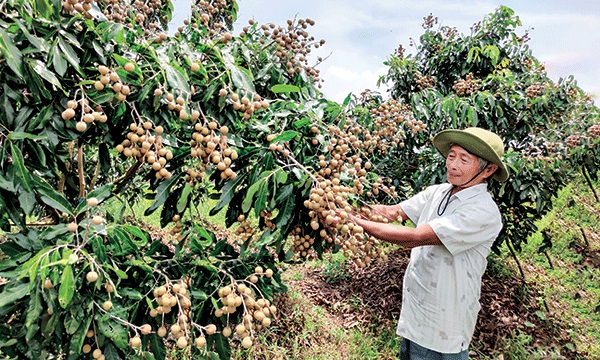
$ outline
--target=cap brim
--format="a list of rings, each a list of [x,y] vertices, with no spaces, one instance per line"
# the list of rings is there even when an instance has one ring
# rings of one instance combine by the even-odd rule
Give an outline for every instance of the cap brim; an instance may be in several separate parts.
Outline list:
[[[491,178],[493,178],[501,182],[506,181],[509,175],[507,169],[502,160],[490,145],[477,136],[461,130],[448,129],[441,132],[436,135],[433,140],[434,147],[438,150],[443,157],[446,158],[451,147],[451,146],[455,144],[460,146],[471,153],[491,162],[497,165],[498,169]]]

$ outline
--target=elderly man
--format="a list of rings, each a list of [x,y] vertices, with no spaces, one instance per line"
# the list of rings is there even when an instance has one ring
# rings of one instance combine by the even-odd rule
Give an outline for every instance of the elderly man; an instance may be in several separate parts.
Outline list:
[[[401,359],[468,359],[469,345],[472,338],[480,306],[481,279],[487,264],[487,258],[492,246],[502,227],[501,215],[497,206],[487,189],[488,178],[504,182],[509,176],[502,159],[504,148],[503,142],[496,134],[480,128],[468,128],[464,130],[444,130],[434,137],[433,144],[446,159],[447,183],[431,186],[411,198],[393,206],[373,205],[370,210],[388,219],[387,223],[376,222],[352,215],[351,220],[362,227],[369,234],[382,240],[412,249],[409,263],[404,276],[402,306],[396,333],[403,338],[401,346]],[[408,227],[392,223],[399,219],[411,221],[416,227]]]

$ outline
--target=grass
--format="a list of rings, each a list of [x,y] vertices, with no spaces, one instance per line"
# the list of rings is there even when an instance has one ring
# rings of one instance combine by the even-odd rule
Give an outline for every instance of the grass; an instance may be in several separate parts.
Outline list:
[[[543,299],[551,312],[567,327],[571,338],[572,346],[587,353],[593,358],[600,358],[600,267],[582,263],[583,255],[594,251],[600,255],[600,204],[596,202],[589,188],[583,183],[574,182],[570,184],[559,193],[553,204],[553,210],[538,222],[539,232],[529,238],[518,258],[524,265],[527,281],[541,286]],[[547,252],[547,256],[539,251],[543,238],[542,231],[546,231],[552,238],[553,246]],[[595,238],[589,240],[589,248],[585,249],[582,229],[590,237],[593,233]],[[523,338],[516,337],[512,346],[525,342]],[[549,358],[554,355],[540,354]],[[532,358],[536,358],[537,354],[530,354]],[[600,187],[596,181],[595,188]]]

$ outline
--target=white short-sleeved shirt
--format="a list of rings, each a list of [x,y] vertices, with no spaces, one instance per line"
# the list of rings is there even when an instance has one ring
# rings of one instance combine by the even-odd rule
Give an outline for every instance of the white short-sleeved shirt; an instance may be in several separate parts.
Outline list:
[[[480,306],[481,278],[487,266],[487,258],[492,246],[502,227],[502,220],[498,207],[487,190],[487,184],[483,183],[469,187],[452,195],[444,213],[438,217],[438,207],[451,187],[450,183],[431,186],[399,205],[416,227],[429,224],[444,246],[421,246],[412,249],[409,263],[404,276],[401,312],[397,328],[397,334],[431,350],[443,353],[457,353],[467,349],[472,338]]]

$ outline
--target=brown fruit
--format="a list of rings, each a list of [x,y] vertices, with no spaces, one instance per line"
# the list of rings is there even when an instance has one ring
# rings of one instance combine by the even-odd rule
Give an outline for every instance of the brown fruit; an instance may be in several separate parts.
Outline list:
[[[129,62],[124,65],[124,70],[128,72],[133,72],[135,69],[135,65],[131,62]]]
[[[140,330],[143,335],[147,335],[151,333],[152,332],[152,328],[151,325],[147,324],[145,324],[140,327]]]
[[[77,225],[75,222],[72,222],[67,225],[67,230],[70,232],[74,232],[76,231],[78,226]]]
[[[98,278],[98,273],[92,270],[87,273],[86,276],[87,281],[91,282],[91,283],[95,282]]]
[[[162,326],[157,330],[157,334],[159,337],[163,337],[166,336],[167,332],[167,329],[163,326]]]
[[[96,225],[99,225],[103,223],[104,219],[102,216],[96,215],[92,217],[92,223]]]
[[[92,354],[93,358],[96,359],[100,358],[103,355],[101,350],[99,349],[95,349]]]
[[[141,344],[141,338],[139,336],[135,336],[130,339],[130,346],[136,348],[140,346]]]
[[[64,110],[61,115],[63,119],[64,120],[68,120],[74,117],[75,115],[75,110],[71,108],[67,108],[69,109]]]
[[[251,347],[253,343],[252,340],[252,339],[249,335],[242,340],[242,346],[247,349]]]
[[[192,63],[190,67],[190,70],[193,72],[198,72],[200,69],[200,65],[197,63]]]
[[[185,336],[181,336],[177,341],[177,346],[181,349],[182,349],[188,346],[188,342]]]
[[[97,198],[93,197],[87,199],[87,205],[91,207],[94,207],[98,205],[99,201]]]
[[[102,308],[106,311],[108,311],[112,309],[113,307],[113,303],[109,300],[105,301],[102,305]]]
[[[83,121],[78,121],[76,125],[76,129],[81,132],[84,132],[87,128],[87,124]]]
[[[206,345],[206,338],[204,336],[200,336],[195,339],[195,345],[198,347],[202,347]]]
[[[208,335],[212,335],[216,333],[217,327],[216,329],[216,325],[212,324],[210,324],[206,326],[205,330]]]
[[[44,288],[47,289],[51,289],[53,286],[52,281],[48,278],[46,278],[44,282]]]

